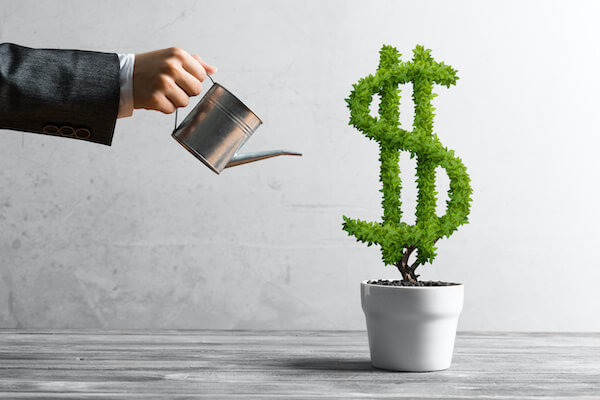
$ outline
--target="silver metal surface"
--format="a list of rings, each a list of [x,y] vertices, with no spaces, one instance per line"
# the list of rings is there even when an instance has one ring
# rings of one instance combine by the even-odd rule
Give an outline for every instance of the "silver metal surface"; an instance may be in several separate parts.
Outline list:
[[[258,117],[234,95],[218,83],[214,83],[210,89],[182,122],[174,131],[172,135],[180,144],[217,174],[226,168],[280,155],[302,155],[295,152],[281,150],[267,151],[248,154],[236,154],[239,150],[263,122]]]
[[[302,154],[297,152],[286,150],[273,150],[271,151],[263,151],[255,152],[240,154],[235,154],[231,161],[227,164],[225,168],[227,168],[239,165],[261,160],[282,155],[287,155],[302,156]]]

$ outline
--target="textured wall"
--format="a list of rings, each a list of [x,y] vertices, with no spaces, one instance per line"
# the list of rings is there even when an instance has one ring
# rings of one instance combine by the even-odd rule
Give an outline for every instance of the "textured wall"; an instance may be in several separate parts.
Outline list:
[[[378,250],[357,243],[340,229],[342,214],[373,220],[380,217],[377,146],[347,124],[349,115],[344,100],[356,80],[375,71],[382,43],[394,44],[407,58],[417,42],[433,49],[434,57],[459,69],[460,81],[452,89],[438,88],[436,129],[444,145],[455,150],[469,168],[475,190],[470,224],[439,244],[439,256],[433,266],[422,267],[422,278],[460,281],[466,283],[466,301],[460,328],[491,330],[600,330],[599,262],[595,251],[599,237],[597,148],[600,142],[597,114],[600,107],[598,4],[593,2],[363,1],[26,1],[0,0],[0,40],[36,47],[82,48],[118,52],[139,52],[178,44],[220,67],[216,79],[242,97],[265,122],[247,146],[248,151],[282,147],[304,152],[304,158],[278,158],[213,174],[169,137],[174,118],[143,110],[118,123],[112,147],[39,135],[0,131],[0,327],[207,328],[284,328],[363,329],[364,323],[359,301],[359,282],[366,278],[397,277],[397,272],[380,264]],[[403,155],[407,212],[414,209],[413,164]],[[406,87],[401,120],[410,124],[410,89]],[[448,178],[439,177],[442,192]]]

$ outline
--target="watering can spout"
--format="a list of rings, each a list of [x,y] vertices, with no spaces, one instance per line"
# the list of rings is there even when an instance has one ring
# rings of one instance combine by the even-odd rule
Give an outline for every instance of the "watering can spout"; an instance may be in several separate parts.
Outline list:
[[[297,152],[286,150],[273,150],[269,151],[263,151],[255,152],[240,154],[235,154],[229,162],[225,167],[226,168],[253,162],[282,155],[302,156],[302,154]]]

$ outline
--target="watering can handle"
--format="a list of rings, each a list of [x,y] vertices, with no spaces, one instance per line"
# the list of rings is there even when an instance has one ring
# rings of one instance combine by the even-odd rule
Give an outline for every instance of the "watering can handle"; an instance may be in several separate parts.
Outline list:
[[[178,113],[178,109],[176,106],[175,111],[175,119],[174,130],[176,130],[177,126]],[[215,83],[211,76],[207,74],[207,76],[210,80],[213,86]]]

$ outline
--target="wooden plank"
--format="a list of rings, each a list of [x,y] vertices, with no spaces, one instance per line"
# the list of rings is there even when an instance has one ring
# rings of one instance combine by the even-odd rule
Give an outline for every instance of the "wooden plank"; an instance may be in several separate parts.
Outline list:
[[[57,330],[0,330],[0,398],[39,399],[107,398],[112,399],[151,398],[260,399],[276,398],[281,399],[418,398],[445,398],[549,399],[564,398],[600,399],[600,334],[461,333],[457,338],[454,361],[450,370],[430,373],[393,373],[375,369],[370,365],[366,332],[206,331],[112,332]]]

